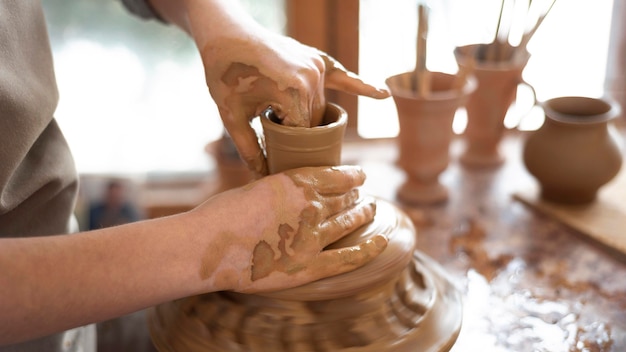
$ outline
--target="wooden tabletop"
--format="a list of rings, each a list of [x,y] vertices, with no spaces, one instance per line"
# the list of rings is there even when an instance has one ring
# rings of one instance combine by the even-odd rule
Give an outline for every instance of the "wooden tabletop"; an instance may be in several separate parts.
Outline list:
[[[558,221],[534,210],[513,197],[514,193],[537,184],[521,163],[521,155],[524,133],[514,132],[507,136],[502,145],[507,160],[502,166],[491,169],[468,169],[457,162],[461,143],[458,139],[452,144],[450,166],[441,176],[441,181],[449,188],[450,198],[447,203],[431,206],[406,206],[396,201],[395,194],[404,179],[404,173],[395,164],[397,150],[393,139],[387,140],[346,143],[344,147],[344,163],[362,165],[368,176],[363,192],[397,203],[413,220],[418,230],[418,249],[441,264],[464,296],[464,320],[461,332],[453,351],[481,350],[486,351],[626,351],[626,258],[598,244]]]

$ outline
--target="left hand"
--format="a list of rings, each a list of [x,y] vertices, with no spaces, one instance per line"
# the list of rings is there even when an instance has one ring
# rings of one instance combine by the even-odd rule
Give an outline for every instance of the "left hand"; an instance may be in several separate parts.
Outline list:
[[[224,290],[251,293],[278,290],[297,286],[320,279],[351,271],[366,264],[383,252],[387,245],[387,239],[382,235],[377,235],[354,246],[335,249],[324,249],[330,244],[335,242],[371,221],[375,214],[375,201],[371,199],[360,199],[358,189],[366,179],[361,167],[349,166],[332,167],[313,167],[294,169],[266,177],[245,186],[220,193],[186,214],[186,227],[193,236],[191,241],[196,248],[207,247],[200,271],[207,291]]]

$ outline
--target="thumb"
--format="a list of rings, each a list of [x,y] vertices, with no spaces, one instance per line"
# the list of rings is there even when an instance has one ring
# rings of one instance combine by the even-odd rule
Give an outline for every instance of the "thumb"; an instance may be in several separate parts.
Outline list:
[[[242,111],[237,112],[227,111],[220,108],[219,111],[224,125],[236,147],[237,151],[248,167],[254,174],[255,178],[259,178],[268,174],[267,163],[263,152],[259,144],[257,135],[255,131],[249,123],[249,117],[243,116],[233,116],[236,114],[243,115]]]

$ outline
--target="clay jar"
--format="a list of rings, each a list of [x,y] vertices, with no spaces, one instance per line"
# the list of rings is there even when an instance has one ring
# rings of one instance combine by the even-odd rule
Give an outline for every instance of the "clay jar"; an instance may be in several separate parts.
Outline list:
[[[545,121],[541,128],[530,135],[526,140],[523,152],[523,160],[527,169],[537,180],[541,188],[541,197],[552,202],[571,204],[585,204],[593,201],[599,188],[615,177],[622,166],[622,157],[618,135],[610,121],[619,115],[619,107],[613,102],[607,99],[568,96],[551,99],[542,104],[545,114]]]
[[[465,143],[465,148],[460,158],[461,162],[466,166],[478,168],[487,168],[499,166],[505,160],[498,149],[505,130],[504,119],[509,108],[515,100],[518,85],[525,84],[534,92],[531,86],[522,79],[522,73],[530,57],[526,50],[502,61],[490,61],[474,59],[475,55],[487,48],[487,44],[476,44],[455,48],[455,55],[458,66],[473,73],[478,82],[478,86],[466,103],[467,117],[467,126],[463,136]]]
[[[322,122],[319,126],[308,128],[287,126],[280,124],[270,109],[266,110],[261,118],[261,123],[263,127],[264,145],[269,173],[272,174],[294,168],[309,166],[330,166],[339,165],[341,160],[341,149],[347,123],[347,114],[345,110],[337,105],[329,103],[326,108]]]
[[[449,148],[453,135],[452,124],[457,109],[464,104],[468,96],[476,87],[476,80],[471,78],[458,87],[454,86],[456,76],[438,72],[431,72],[431,85],[428,95],[421,96],[411,89],[409,84],[412,71],[387,78],[386,82],[390,89],[397,109],[400,129],[397,140],[399,151],[398,165],[406,172],[406,180],[397,192],[398,199],[405,203],[426,204],[442,202],[448,199],[448,192],[446,187],[440,183],[439,176],[449,166]]]

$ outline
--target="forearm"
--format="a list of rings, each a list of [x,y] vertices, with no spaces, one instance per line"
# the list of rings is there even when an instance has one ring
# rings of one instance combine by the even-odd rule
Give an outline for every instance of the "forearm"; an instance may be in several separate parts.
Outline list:
[[[0,344],[23,340],[90,323],[105,320],[173,299],[197,293],[201,280],[199,274],[202,253],[190,238],[190,230],[182,231],[186,214],[172,217],[132,224],[79,234],[46,237],[0,240],[0,316]]]
[[[360,168],[344,166],[295,169],[267,177],[245,186],[217,194],[191,211],[173,216],[77,234],[30,238],[0,238],[0,345],[26,340],[86,324],[104,320],[178,298],[212,291],[229,290],[251,293],[284,289],[355,269],[380,254],[386,245],[386,239],[380,236],[348,248],[323,250],[331,243],[371,221],[375,211],[375,203],[361,200],[355,188],[363,184],[365,176]]]
[[[176,25],[193,37],[197,44],[201,47],[211,40],[211,36],[222,36],[229,32],[239,32],[249,30],[257,30],[262,28],[249,14],[241,5],[238,1],[229,0],[147,0],[159,15],[165,20]]]

